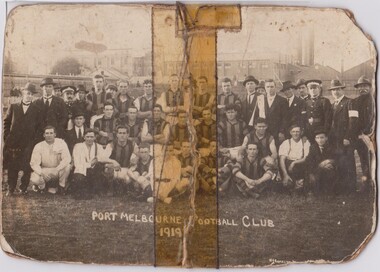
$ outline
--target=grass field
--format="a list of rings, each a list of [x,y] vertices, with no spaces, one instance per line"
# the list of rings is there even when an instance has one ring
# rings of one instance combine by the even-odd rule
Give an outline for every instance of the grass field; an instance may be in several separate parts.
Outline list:
[[[238,197],[219,201],[219,217],[224,218],[233,218],[240,226],[220,226],[219,231],[219,256],[220,266],[241,265],[252,265],[259,266],[273,264],[281,264],[285,261],[301,262],[322,260],[331,261],[341,261],[353,253],[371,232],[374,199],[371,193],[362,195],[327,197],[316,198],[311,200],[300,196],[272,195],[259,200],[245,199]],[[273,227],[268,227],[269,220],[273,221]],[[254,218],[254,227],[251,219]]]
[[[215,196],[199,195],[196,200],[198,218],[190,235],[189,252],[191,264],[198,267],[216,267],[219,255],[219,265],[223,267],[233,265],[268,265],[272,263],[280,264],[284,261],[297,261],[318,260],[339,261],[352,254],[372,230],[373,194],[309,199],[300,196],[270,195],[257,200],[242,198],[238,196],[220,199],[218,207],[220,221],[212,224],[212,220],[218,217]],[[133,201],[122,197],[96,197],[91,200],[74,200],[69,196],[39,195],[32,192],[25,196],[18,196],[3,199],[3,234],[10,245],[20,254],[39,260],[114,264],[155,264],[165,266],[180,265],[181,256],[180,239],[176,229],[182,229],[183,220],[189,215],[189,204],[186,198],[176,200],[170,205],[159,203],[156,207],[156,216],[159,221],[154,229],[153,223],[143,221],[142,217],[152,215],[152,204]],[[179,217],[180,222],[163,222],[163,216]],[[116,212],[114,222],[111,215],[105,221],[105,212]],[[251,226],[260,223],[267,226]]]

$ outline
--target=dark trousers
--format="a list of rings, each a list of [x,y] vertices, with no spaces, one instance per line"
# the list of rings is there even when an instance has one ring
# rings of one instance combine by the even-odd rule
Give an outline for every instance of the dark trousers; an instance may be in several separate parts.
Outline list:
[[[26,190],[28,186],[30,181],[31,169],[29,164],[32,151],[32,146],[24,148],[12,148],[4,147],[4,169],[8,169],[8,181],[9,191],[13,192],[16,189],[19,171],[25,172],[21,179],[20,190]]]
[[[310,174],[309,179],[308,186],[310,191],[316,194],[331,194],[329,195],[336,193],[337,187],[337,168],[335,164],[333,169],[329,169],[325,167],[318,165],[314,171]]]
[[[104,174],[104,165],[99,163],[92,168],[87,169],[86,176],[82,174],[78,173],[73,173],[72,185],[72,189],[74,198],[81,199],[90,199],[95,194],[102,194],[106,192],[107,187],[106,180]]]
[[[338,178],[338,189],[340,193],[350,193],[356,191],[356,167],[354,153],[354,149],[351,145],[347,146],[339,145],[341,146],[337,146],[337,150],[338,154],[337,153],[338,160],[337,158]]]
[[[369,164],[369,151],[367,147],[364,142],[360,139],[355,140],[352,145],[353,149],[353,150],[357,150],[360,160],[363,176],[365,176],[368,178],[370,178]]]

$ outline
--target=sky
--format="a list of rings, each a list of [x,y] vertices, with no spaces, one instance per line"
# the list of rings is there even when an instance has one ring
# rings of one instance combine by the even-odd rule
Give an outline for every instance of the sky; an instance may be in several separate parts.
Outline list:
[[[271,57],[276,59],[279,53],[285,54],[294,53],[296,48],[298,34],[306,29],[314,27],[315,39],[315,62],[321,64],[328,65],[340,72],[341,66],[341,60],[344,59],[344,71],[369,59],[374,57],[374,46],[361,31],[352,21],[343,10],[331,9],[312,9],[277,7],[242,7],[242,18],[243,26],[241,31],[233,33],[222,30],[218,32],[218,60],[234,58],[245,59],[252,57],[259,59]]]
[[[83,41],[105,45],[109,49],[129,49],[133,56],[142,56],[147,52],[151,52],[151,7],[146,7],[117,4],[97,6],[80,4],[81,5],[54,5],[34,5],[17,7],[9,15],[7,20],[6,29],[5,55],[10,54],[13,62],[20,65],[25,62],[43,66],[56,51],[69,50],[75,49],[75,43]]]

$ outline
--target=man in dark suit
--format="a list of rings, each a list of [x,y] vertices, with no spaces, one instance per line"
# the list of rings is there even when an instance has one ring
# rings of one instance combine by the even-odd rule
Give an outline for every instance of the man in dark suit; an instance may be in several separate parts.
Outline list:
[[[85,123],[85,113],[82,112],[78,110],[74,112],[73,117],[73,122],[74,126],[71,130],[67,130],[65,140],[68,146],[71,155],[75,144],[79,143],[84,142],[84,137],[83,139],[85,128],[86,130]]]
[[[337,162],[338,166],[340,169],[339,173],[340,179],[340,190],[343,192],[351,193],[356,191],[356,170],[353,145],[353,135],[352,130],[349,125],[349,110],[351,107],[351,99],[344,95],[344,91],[345,85],[338,80],[332,80],[330,90],[334,99],[333,107],[332,122],[329,139],[331,143],[336,149],[338,155]]]
[[[68,120],[68,113],[64,100],[58,97],[53,96],[53,92],[55,83],[52,78],[44,78],[40,85],[43,91],[43,96],[35,101],[35,104],[38,108],[41,118],[39,130],[39,140],[42,141],[43,139],[43,131],[46,126],[52,126],[56,128],[58,138],[64,138]]]
[[[362,76],[354,86],[359,92],[359,97],[352,100],[352,110],[350,110],[350,121],[354,136],[353,143],[354,149],[356,149],[360,158],[361,166],[363,174],[362,181],[362,189],[368,189],[371,177],[370,173],[369,160],[370,153],[369,152],[368,147],[365,143],[372,145],[370,137],[373,137],[375,126],[375,102],[372,90],[372,84],[370,80]]]
[[[246,90],[246,94],[242,100],[241,105],[241,116],[243,121],[248,125],[252,115],[257,102],[256,87],[259,83],[259,82],[255,77],[251,76],[247,76],[244,81],[243,84]]]
[[[28,83],[22,90],[22,101],[18,103],[12,104],[9,107],[4,120],[4,169],[8,169],[8,182],[9,186],[7,195],[12,195],[16,188],[19,170],[23,171],[23,175],[21,179],[20,192],[25,194],[30,180],[31,170],[29,163],[33,147],[36,142],[37,132],[39,125],[40,118],[38,109],[32,101],[33,94],[36,93],[36,87],[32,84]]]
[[[283,92],[287,100],[288,108],[288,114],[286,118],[287,123],[285,132],[286,134],[286,138],[290,138],[290,134],[289,131],[290,127],[294,124],[297,124],[301,126],[301,130],[303,130],[305,123],[306,106],[306,102],[302,99],[298,97],[295,96],[294,93],[296,87],[289,81],[285,81],[284,83],[283,81],[283,86],[280,92]]]
[[[311,145],[309,153],[306,159],[306,163],[309,175],[308,191],[312,194],[330,194],[334,193],[336,188],[337,182],[338,170],[336,161],[337,157],[336,152],[333,146],[329,143],[328,139],[327,134],[322,127],[314,130],[315,136],[314,143]]]
[[[277,149],[281,143],[285,140],[285,132],[287,128],[287,121],[286,117],[288,116],[288,104],[286,99],[278,95],[275,88],[276,87],[275,83],[273,79],[269,79],[265,81],[265,87],[267,95],[264,100],[265,102],[265,115],[268,125],[268,132],[273,136],[275,140],[276,145]]]

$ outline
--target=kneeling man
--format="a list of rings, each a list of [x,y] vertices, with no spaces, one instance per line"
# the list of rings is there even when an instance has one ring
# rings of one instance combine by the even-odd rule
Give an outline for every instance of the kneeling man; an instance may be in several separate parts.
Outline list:
[[[310,145],[309,140],[301,138],[302,134],[302,130],[300,125],[295,124],[290,127],[289,131],[291,138],[283,142],[280,146],[279,151],[280,163],[280,167],[282,175],[282,184],[285,188],[298,191],[303,189],[305,176],[305,160],[309,153]]]
[[[104,165],[107,163],[116,165],[117,163],[109,158],[112,150],[109,148],[103,148],[103,146],[95,142],[96,136],[96,130],[92,129],[87,129],[84,133],[84,142],[75,145],[73,151],[74,171],[73,180],[73,184],[76,188],[77,197],[90,197],[92,192],[103,194],[105,189]]]
[[[33,185],[33,190],[37,192],[42,192],[48,186],[48,192],[55,194],[56,192],[64,193],[66,188],[67,179],[70,173],[70,168],[71,156],[67,145],[65,141],[59,138],[56,138],[56,129],[52,126],[45,126],[43,135],[45,140],[39,143],[34,147],[31,158],[30,165],[33,171],[30,180]],[[60,183],[58,185],[53,183],[56,182]]]

